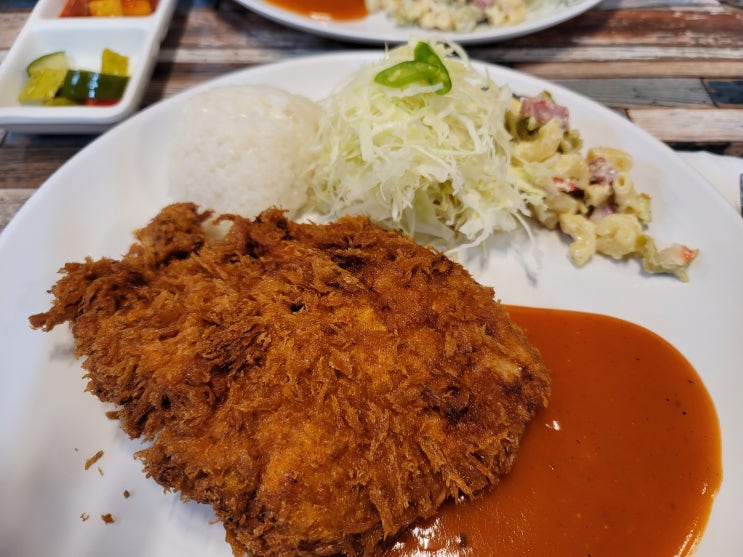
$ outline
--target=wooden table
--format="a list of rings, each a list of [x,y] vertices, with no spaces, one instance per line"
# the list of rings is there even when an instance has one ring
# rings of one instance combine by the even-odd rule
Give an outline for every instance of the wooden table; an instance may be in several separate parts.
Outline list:
[[[471,57],[508,66],[561,84],[609,106],[675,149],[685,150],[700,149],[743,157],[743,9],[728,6],[716,0],[606,0],[590,11],[570,21],[531,36],[468,48]],[[155,70],[143,103],[143,107],[197,84],[234,70],[303,55],[370,47],[321,38],[286,28],[249,11],[229,0],[181,0],[161,49]],[[69,158],[90,142],[95,136],[28,136],[0,131],[0,231],[34,191]],[[0,6],[0,60],[7,54],[33,5],[33,0],[4,0]]]

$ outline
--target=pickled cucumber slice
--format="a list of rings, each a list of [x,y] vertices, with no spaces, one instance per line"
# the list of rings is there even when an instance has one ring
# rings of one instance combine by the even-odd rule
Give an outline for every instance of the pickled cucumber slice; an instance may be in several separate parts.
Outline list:
[[[102,53],[101,60],[101,73],[105,74],[121,76],[128,76],[129,72],[128,68],[129,64],[129,58],[105,47]]]
[[[45,101],[43,103],[44,106],[51,106],[55,107],[66,106],[80,106],[81,103],[73,100],[62,97],[55,97]]]
[[[20,103],[37,102],[43,102],[53,98],[64,84],[66,74],[68,73],[66,69],[43,68],[35,70],[29,77],[19,95],[18,99]]]
[[[44,69],[50,69],[66,71],[69,69],[69,65],[65,51],[57,51],[38,57],[26,67],[27,75],[29,76]]]
[[[116,100],[121,98],[128,82],[129,78],[125,76],[119,76],[83,70],[72,70],[67,72],[64,78],[64,82],[59,92],[60,96],[71,99],[83,102],[89,99],[96,100]]]

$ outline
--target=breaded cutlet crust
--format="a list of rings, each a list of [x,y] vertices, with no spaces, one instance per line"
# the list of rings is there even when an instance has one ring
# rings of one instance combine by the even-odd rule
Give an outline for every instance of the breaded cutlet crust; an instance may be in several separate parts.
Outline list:
[[[328,225],[300,224],[286,220],[281,211],[272,208],[253,221],[230,215],[221,218],[232,225],[224,238],[210,238],[204,226],[210,214],[189,203],[167,206],[148,226],[136,232],[137,241],[122,259],[68,263],[51,291],[55,299],[50,311],[30,317],[31,325],[47,330],[69,320],[88,379],[88,390],[103,401],[117,404],[122,427],[130,436],[146,438],[148,447],[138,453],[146,473],[166,488],[179,491],[183,498],[212,505],[236,556],[373,555],[418,518],[432,516],[447,497],[471,496],[496,484],[513,464],[525,426],[539,407],[546,406],[550,391],[549,374],[539,354],[495,299],[493,290],[477,284],[461,266],[395,232],[382,230],[363,218],[349,217]]]

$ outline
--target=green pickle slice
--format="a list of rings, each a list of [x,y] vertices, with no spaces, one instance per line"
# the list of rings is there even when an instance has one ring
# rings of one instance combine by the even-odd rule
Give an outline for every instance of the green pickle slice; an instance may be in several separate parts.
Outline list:
[[[56,107],[73,106],[80,106],[80,103],[73,100],[62,97],[55,97],[45,101],[43,103],[44,106]]]
[[[40,56],[33,61],[26,67],[27,75],[30,76],[44,69],[50,69],[67,71],[69,69],[69,65],[65,51],[57,51]]]
[[[66,73],[63,84],[59,92],[60,96],[82,102],[89,100],[107,101],[121,99],[129,79],[127,76],[112,75],[84,70],[71,70]]]
[[[19,102],[44,102],[55,97],[65,81],[67,70],[62,69],[44,68],[36,71],[30,75],[18,97]]]
[[[102,53],[101,60],[101,73],[105,74],[121,76],[129,76],[129,58],[105,47]]]

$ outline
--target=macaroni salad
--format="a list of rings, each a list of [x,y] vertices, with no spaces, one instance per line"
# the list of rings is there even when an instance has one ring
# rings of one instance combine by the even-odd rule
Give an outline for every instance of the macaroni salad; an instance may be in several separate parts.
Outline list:
[[[417,26],[426,29],[434,29],[444,31],[469,32],[481,24],[497,27],[517,24],[525,19],[528,0],[366,0],[366,7],[370,13],[384,12],[399,24]]]
[[[658,251],[654,240],[644,231],[651,218],[651,200],[649,195],[637,191],[631,175],[632,157],[624,151],[609,147],[594,147],[581,154],[582,140],[578,131],[570,128],[568,109],[555,103],[548,91],[534,97],[513,98],[506,114],[506,126],[513,140],[510,172],[515,180],[538,186],[544,192],[543,203],[532,206],[532,215],[542,224],[551,229],[558,228],[573,239],[569,249],[571,259],[581,267],[596,253],[619,259],[638,257],[647,272],[672,274],[687,281],[687,268],[698,252],[677,243]]]

